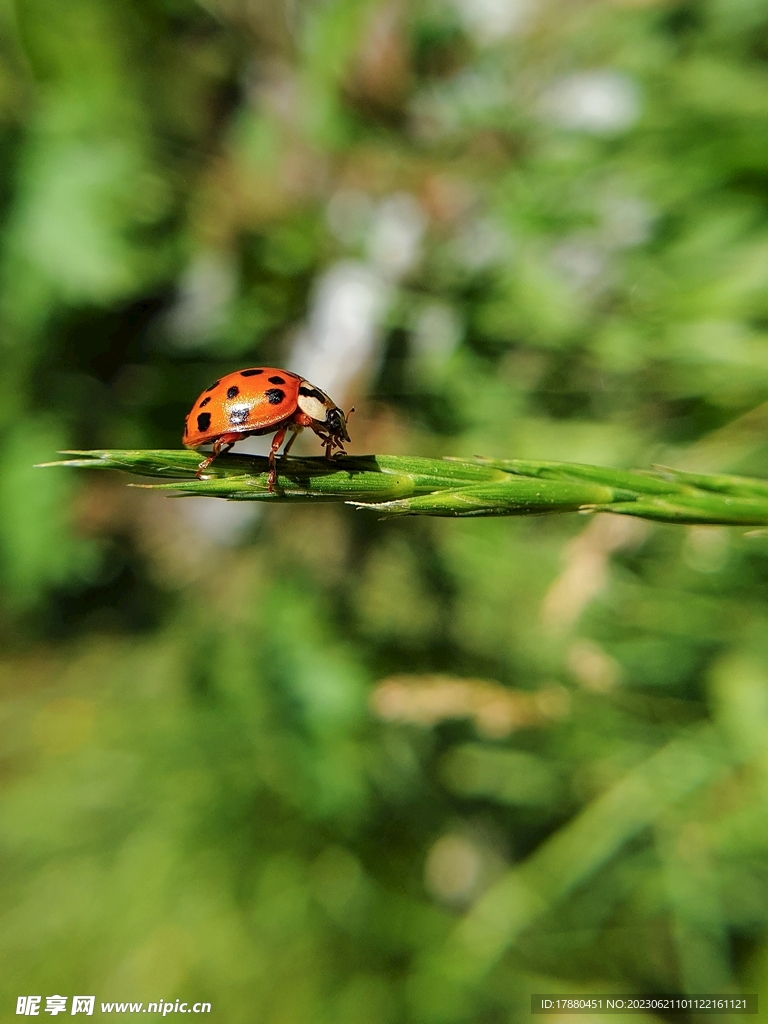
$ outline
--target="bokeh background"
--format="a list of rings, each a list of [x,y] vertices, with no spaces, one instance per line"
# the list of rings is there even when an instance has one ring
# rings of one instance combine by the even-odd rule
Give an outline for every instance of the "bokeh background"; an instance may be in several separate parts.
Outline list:
[[[342,506],[262,507],[133,491],[116,475],[31,468],[64,448],[179,447],[183,419],[196,394],[224,372],[260,363],[299,370],[354,413],[350,452],[520,457],[768,474],[768,9],[762,0],[2,0],[0,39],[0,566],[2,1013],[12,1017],[18,994],[94,994],[100,1000],[210,999],[216,1020],[263,1024],[413,1024],[527,1021],[530,992],[768,992],[768,539],[725,528],[654,526],[619,517],[387,522]]]

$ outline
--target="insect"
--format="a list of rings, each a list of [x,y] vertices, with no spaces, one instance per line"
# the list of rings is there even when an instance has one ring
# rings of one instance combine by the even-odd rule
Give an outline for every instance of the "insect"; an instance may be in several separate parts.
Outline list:
[[[344,453],[343,442],[350,441],[344,413],[325,393],[297,374],[273,367],[259,367],[240,370],[226,375],[216,381],[200,395],[186,419],[183,438],[184,447],[195,448],[213,442],[212,453],[200,463],[197,473],[198,479],[220,454],[231,449],[236,442],[248,436],[274,433],[269,456],[268,491],[273,492],[277,478],[276,456],[289,431],[291,435],[282,454],[286,456],[299,433],[307,426],[317,434],[325,448],[325,456],[330,459],[334,448]]]

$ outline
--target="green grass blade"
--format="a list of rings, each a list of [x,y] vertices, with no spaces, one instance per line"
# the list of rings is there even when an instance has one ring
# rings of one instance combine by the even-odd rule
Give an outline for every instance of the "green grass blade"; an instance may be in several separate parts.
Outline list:
[[[669,523],[768,526],[768,481],[723,475],[698,475],[660,468],[648,471],[631,471],[573,463],[528,460],[446,459],[381,455],[279,459],[277,487],[271,493],[268,488],[269,460],[259,456],[223,454],[197,479],[201,453],[187,450],[99,450],[61,453],[75,457],[44,465],[80,468],[113,469],[144,477],[165,479],[170,482],[139,485],[185,495],[213,496],[236,501],[342,501],[386,515],[425,515],[451,517],[537,515],[571,511],[610,512]]]
[[[615,496],[611,488],[573,482],[543,480],[508,476],[506,480],[490,484],[471,486],[455,490],[439,491],[426,495],[376,505],[357,503],[359,507],[371,507],[388,514],[401,515],[428,514],[426,515],[464,517],[471,516],[536,515],[554,512],[576,511],[586,506],[613,501]]]

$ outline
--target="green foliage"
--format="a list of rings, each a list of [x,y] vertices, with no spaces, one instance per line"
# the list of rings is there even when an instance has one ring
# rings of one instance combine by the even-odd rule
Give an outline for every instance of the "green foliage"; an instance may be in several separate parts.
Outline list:
[[[20,994],[93,993],[100,1000],[210,999],[218,1019],[269,1024],[433,1024],[528,1020],[531,991],[768,991],[768,699],[765,534],[768,467],[768,104],[768,16],[761,0],[533,3],[187,0],[32,0],[0,4],[0,576],[2,952],[5,1008]],[[271,496],[260,455],[230,454],[197,481],[198,453],[177,451],[191,401],[218,376],[246,365],[298,366],[300,352],[326,345],[312,378],[354,414],[349,458],[329,464],[298,444]],[[33,469],[67,447],[75,465],[140,473],[152,486],[127,489],[117,475]],[[585,507],[622,515],[539,515]]]
[[[175,484],[144,486],[186,494],[239,500],[284,501],[344,501],[388,515],[431,515],[448,517],[530,515],[574,511],[618,512],[658,521],[726,525],[768,525],[768,485],[766,481],[723,475],[620,471],[574,464],[509,460],[429,460],[410,457],[376,456],[345,458],[340,463],[319,459],[280,459],[276,488],[269,490],[269,464],[265,458],[224,455],[198,480],[199,457],[188,451],[99,451],[70,453],[81,457],[41,466],[119,469],[142,475],[180,478]]]

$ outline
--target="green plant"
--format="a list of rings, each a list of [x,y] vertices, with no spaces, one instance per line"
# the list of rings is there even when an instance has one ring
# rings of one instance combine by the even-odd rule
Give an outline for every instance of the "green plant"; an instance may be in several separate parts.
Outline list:
[[[558,512],[609,512],[665,522],[753,526],[768,525],[768,481],[721,474],[702,475],[660,467],[652,471],[629,471],[581,464],[523,460],[445,459],[377,455],[328,460],[319,457],[281,459],[277,490],[268,491],[268,459],[255,456],[222,456],[206,472],[205,479],[196,479],[199,455],[190,451],[97,450],[61,453],[78,457],[43,465],[83,468],[115,469],[134,474],[172,479],[171,483],[138,485],[185,495],[211,496],[240,501],[341,501],[389,515],[425,515],[449,517],[534,515]]]

